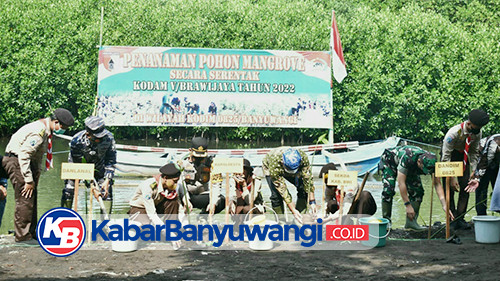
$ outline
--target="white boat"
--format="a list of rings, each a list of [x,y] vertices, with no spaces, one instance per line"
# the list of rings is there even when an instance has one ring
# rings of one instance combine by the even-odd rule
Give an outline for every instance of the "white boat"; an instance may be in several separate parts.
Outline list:
[[[366,172],[373,173],[377,171],[380,157],[385,149],[394,147],[398,145],[400,138],[396,137],[391,137],[384,140],[367,144],[361,145],[357,142],[351,142],[322,145],[299,146],[295,147],[305,151],[308,155],[313,168],[313,175],[317,177],[322,166],[328,163],[335,163],[341,170],[357,171],[359,176],[363,176]],[[179,149],[155,147],[147,147],[123,145],[117,145],[118,150],[117,157],[116,173],[123,176],[148,176],[157,174],[160,167],[168,163],[182,158],[188,156],[188,149]],[[262,158],[273,148],[263,148],[261,149],[232,149],[210,150],[207,152],[211,155],[227,157],[243,157],[249,160],[254,167],[260,167],[262,164]],[[348,150],[344,152],[333,153],[333,150],[339,149]]]

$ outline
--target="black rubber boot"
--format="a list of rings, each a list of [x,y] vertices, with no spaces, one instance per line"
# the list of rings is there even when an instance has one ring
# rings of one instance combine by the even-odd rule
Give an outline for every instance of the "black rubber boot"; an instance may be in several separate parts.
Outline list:
[[[392,200],[389,201],[391,202],[386,202],[386,201],[382,199],[382,214],[383,218],[388,219],[390,221],[391,221],[392,209]]]

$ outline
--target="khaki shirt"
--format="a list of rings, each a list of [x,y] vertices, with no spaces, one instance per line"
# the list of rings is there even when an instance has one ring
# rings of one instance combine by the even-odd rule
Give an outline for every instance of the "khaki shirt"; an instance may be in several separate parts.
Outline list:
[[[159,185],[155,178],[150,178],[140,183],[136,190],[134,195],[129,203],[131,207],[132,206],[145,209],[148,216],[152,222],[156,225],[163,225],[163,223],[156,212],[156,205],[160,203],[164,198],[160,193],[164,191],[163,186]]]
[[[456,150],[462,152],[464,151],[467,137],[471,135],[471,141],[468,153],[468,157],[469,161],[472,171],[475,170],[478,162],[481,136],[481,132],[477,135],[467,132],[465,126],[462,131],[461,124],[459,124],[449,129],[443,141],[442,160],[443,162],[447,162],[451,161],[451,154],[453,150]]]
[[[12,153],[17,155],[21,171],[22,174],[26,183],[34,182],[33,175],[30,166],[32,164],[40,170],[43,168],[43,156],[46,152],[47,149],[48,137],[52,132],[48,126],[51,118],[45,118],[25,125],[18,130],[11,138],[5,150],[6,153]]]

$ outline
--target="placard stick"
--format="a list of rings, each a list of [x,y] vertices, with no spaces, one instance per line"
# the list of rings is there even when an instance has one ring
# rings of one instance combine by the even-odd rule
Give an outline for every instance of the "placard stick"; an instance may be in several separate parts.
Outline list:
[[[431,237],[432,220],[433,204],[433,195],[434,191],[432,187],[431,190],[430,208],[429,226],[428,231],[428,239],[432,238]],[[432,183],[433,187],[434,185],[435,178],[433,173],[431,177]]]
[[[320,205],[325,216],[326,216],[327,210],[325,209],[327,209],[325,205],[325,182],[323,177],[322,182],[322,194],[321,205]]]
[[[226,208],[225,217],[225,224],[228,225],[229,223],[229,207],[230,209],[229,202],[230,191],[229,178],[229,173],[226,173],[226,193],[225,204]],[[224,242],[226,245],[229,241],[229,236],[227,235]]]
[[[93,218],[93,199],[94,195],[92,191],[92,184],[91,182],[91,187],[89,199],[89,209],[90,211],[88,215],[88,225],[91,226],[92,224],[91,225]],[[88,232],[88,236],[86,237],[91,237],[91,227],[87,227]]]
[[[450,218],[449,214],[450,206],[450,178],[448,177],[446,177],[446,238],[447,240],[450,236]]]
[[[213,198],[213,191],[212,178],[210,179],[209,188],[209,208],[210,206],[209,213],[209,222],[211,225],[213,221],[213,217],[214,211],[212,206]]]
[[[79,185],[79,179],[75,179],[74,192],[74,207],[73,207],[75,212],[78,212],[78,201]]]
[[[255,193],[255,180],[252,176],[252,182],[250,194],[250,210],[249,219],[252,219],[253,210],[255,197],[254,191]]]
[[[229,202],[230,191],[229,180],[229,173],[226,173],[226,191],[225,204],[226,208],[225,217],[225,223],[228,224],[229,222],[229,207],[230,209]]]
[[[344,187],[342,184],[341,188],[340,201],[339,212],[339,216],[338,220],[339,224],[342,224],[343,209],[344,193]]]

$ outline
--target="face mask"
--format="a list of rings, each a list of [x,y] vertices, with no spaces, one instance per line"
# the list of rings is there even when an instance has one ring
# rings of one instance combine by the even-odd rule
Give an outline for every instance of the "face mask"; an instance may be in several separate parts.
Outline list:
[[[478,128],[472,128],[470,131],[474,134],[479,134],[480,133],[480,129]]]
[[[58,135],[60,135],[64,134],[66,130],[64,129],[57,129],[59,130],[55,130],[54,133]]]

